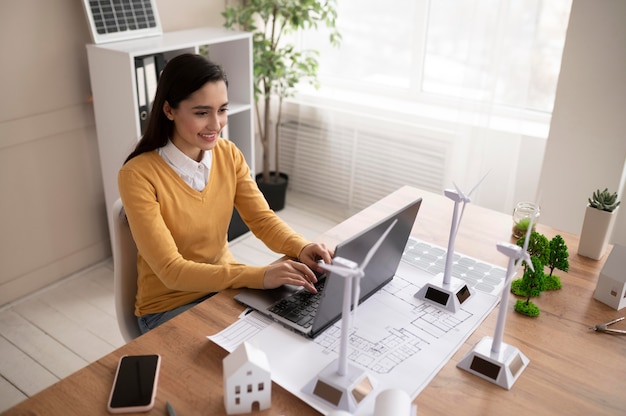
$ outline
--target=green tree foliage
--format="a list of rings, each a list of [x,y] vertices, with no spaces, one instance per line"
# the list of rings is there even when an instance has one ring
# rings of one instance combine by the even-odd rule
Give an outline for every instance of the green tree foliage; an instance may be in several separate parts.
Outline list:
[[[545,289],[545,274],[543,270],[544,266],[540,258],[536,257],[530,257],[534,268],[534,271],[527,267],[524,272],[521,282],[521,289],[527,294],[526,304],[530,303],[530,298],[534,296],[539,296],[541,292]]]
[[[546,266],[550,269],[550,273],[546,278],[546,290],[557,290],[563,288],[559,276],[553,275],[554,269],[558,269],[567,272],[569,268],[568,256],[569,256],[566,244],[561,236],[557,234],[550,242],[549,257]]]
[[[569,268],[569,264],[568,259],[569,256],[567,247],[564,240],[560,235],[556,235],[550,242],[549,247],[549,257],[546,265],[550,270],[550,275],[551,277],[555,268],[564,272],[568,272]]]
[[[550,243],[546,237],[542,234],[536,231],[532,231],[529,242],[527,250],[529,254],[532,258],[538,258],[541,262],[540,268],[543,270],[544,265],[548,264],[550,256]],[[525,241],[526,235],[517,240],[517,246],[523,247]],[[527,269],[528,268],[524,261],[524,268]],[[534,261],[533,264],[534,267]]]
[[[569,271],[568,250],[564,240],[559,234],[550,241],[543,235],[535,231],[531,233],[528,247],[528,251],[535,270],[533,272],[524,261],[524,273],[522,278],[514,280],[511,284],[511,292],[518,296],[525,296],[526,300],[518,300],[515,306],[515,310],[520,313],[530,316],[539,316],[539,309],[529,299],[534,296],[539,296],[542,291],[547,290],[554,290],[561,289],[562,285],[559,277],[553,274],[554,269],[558,269],[565,272]],[[516,241],[518,246],[523,247],[525,236]],[[544,268],[547,266],[550,270],[549,276],[545,274]]]
[[[516,312],[535,317],[540,314],[539,308],[530,301],[531,296],[539,296],[542,291],[545,290],[545,284],[546,276],[543,270],[543,264],[540,258],[536,257],[531,257],[534,271],[529,267],[525,268],[524,273],[522,278],[517,280],[519,290],[526,294],[526,301],[518,300],[514,307]]]
[[[273,96],[278,99],[276,121],[274,125],[274,148],[275,178],[279,177],[279,128],[283,106],[283,99],[294,95],[297,84],[303,82],[318,87],[318,50],[299,50],[288,38],[288,34],[294,34],[301,30],[313,29],[323,26],[329,30],[329,40],[333,46],[338,46],[342,38],[336,28],[337,9],[336,0],[243,0],[235,6],[227,6],[222,15],[225,19],[224,26],[228,28],[235,28],[253,33],[254,94],[257,120],[257,126],[263,150],[263,181],[270,182],[270,138],[271,114],[274,109],[271,104]],[[263,112],[260,111],[259,102],[263,103]]]
[[[536,305],[531,302],[526,303],[524,300],[517,300],[514,306],[515,311],[523,314],[528,316],[535,317],[540,315],[540,310]]]

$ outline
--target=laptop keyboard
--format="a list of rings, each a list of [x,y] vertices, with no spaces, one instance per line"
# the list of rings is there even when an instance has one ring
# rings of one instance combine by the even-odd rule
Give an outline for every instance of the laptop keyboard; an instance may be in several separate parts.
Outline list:
[[[312,325],[314,317],[317,311],[326,279],[322,279],[317,282],[315,286],[318,292],[315,295],[307,290],[299,290],[292,295],[278,302],[270,307],[269,311],[274,313],[307,329]]]
[[[469,287],[487,293],[497,295],[502,289],[506,275],[506,269],[454,252],[451,275],[466,282]],[[425,242],[414,238],[410,237],[402,257],[402,260],[434,275],[445,272],[446,249]]]

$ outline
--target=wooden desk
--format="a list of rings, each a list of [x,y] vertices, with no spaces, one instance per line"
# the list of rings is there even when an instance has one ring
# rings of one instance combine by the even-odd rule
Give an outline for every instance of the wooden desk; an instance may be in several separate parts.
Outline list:
[[[562,277],[563,289],[545,293],[533,300],[541,310],[540,318],[528,318],[512,311],[515,295],[510,298],[504,341],[518,347],[531,361],[510,392],[457,368],[456,364],[482,336],[493,334],[497,312],[497,307],[416,399],[419,415],[560,414],[624,414],[626,407],[626,336],[596,333],[588,327],[625,315],[592,298],[595,283],[605,259],[594,261],[577,255],[578,236],[560,232],[569,247],[570,273],[556,272]],[[159,353],[163,356],[156,405],[150,415],[166,415],[165,402],[171,402],[179,415],[224,415],[222,380],[222,360],[228,353],[205,338],[218,332],[236,320],[243,308],[231,298],[237,292],[230,290],[217,295],[160,327],[124,346],[7,411],[4,415],[107,415],[106,403],[119,357],[125,354]],[[320,241],[333,245],[380,218],[416,193],[424,198],[413,232],[414,237],[446,247],[453,203],[442,196],[405,187],[387,197],[320,236]],[[458,252],[506,267],[508,258],[496,251],[496,242],[509,241],[512,223],[512,217],[469,204],[455,244]],[[256,415],[315,415],[319,413],[274,383],[271,408]],[[540,223],[537,229],[550,239],[559,232]],[[624,329],[626,324],[620,323],[615,327]]]

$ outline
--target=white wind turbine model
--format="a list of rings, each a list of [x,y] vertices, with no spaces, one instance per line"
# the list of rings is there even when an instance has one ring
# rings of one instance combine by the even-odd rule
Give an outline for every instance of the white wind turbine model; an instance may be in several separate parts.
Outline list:
[[[465,209],[466,204],[471,202],[471,195],[485,178],[488,172],[476,184],[466,196],[454,183],[455,190],[448,189],[444,190],[444,195],[453,200],[455,204],[453,214],[444,270],[443,274],[439,274],[432,280],[421,288],[414,296],[419,299],[429,302],[455,313],[459,310],[462,303],[469,299],[472,293],[463,280],[451,276],[455,242],[457,234]],[[462,202],[462,208],[459,216],[459,209]]]
[[[368,252],[360,266],[353,261],[339,257],[335,257],[332,264],[320,263],[320,266],[335,275],[345,278],[342,309],[341,334],[339,357],[323,369],[316,377],[304,387],[304,391],[324,400],[338,409],[353,412],[362,400],[374,390],[374,383],[364,370],[348,363],[348,350],[350,330],[355,317],[360,295],[360,281],[368,264],[380,246],[399,220],[395,219]],[[350,312],[352,304],[352,315]]]
[[[534,271],[531,259],[527,250],[536,214],[536,212],[530,217],[530,223],[525,238],[523,248],[511,243],[497,243],[497,250],[508,256],[509,260],[505,282],[499,308],[496,326],[493,338],[487,336],[482,338],[466,355],[456,366],[509,390],[529,363],[529,359],[516,347],[502,342],[506,317],[508,308],[508,301],[511,281],[519,264],[523,261]]]

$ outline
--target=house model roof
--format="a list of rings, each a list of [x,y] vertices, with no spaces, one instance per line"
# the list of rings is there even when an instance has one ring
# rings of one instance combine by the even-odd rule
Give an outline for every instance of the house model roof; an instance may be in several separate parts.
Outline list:
[[[624,269],[626,265],[626,247],[619,244],[615,244],[612,249],[605,263],[601,272],[601,275],[604,275],[616,281],[622,282],[626,282],[626,273],[624,273]]]
[[[224,374],[232,374],[247,363],[252,363],[261,369],[266,370],[269,374],[270,370],[269,362],[265,353],[261,350],[251,345],[247,342],[242,342],[233,352],[224,358],[223,363],[223,368]]]

